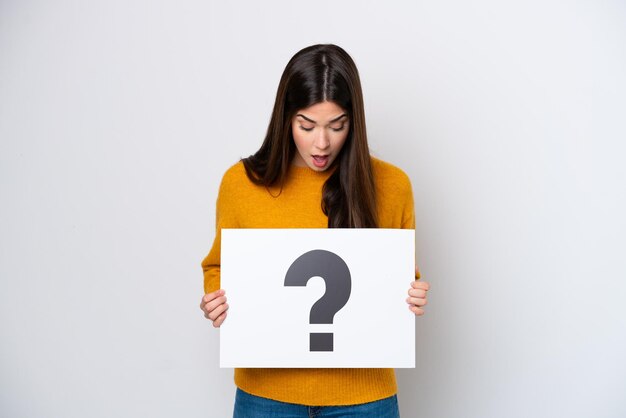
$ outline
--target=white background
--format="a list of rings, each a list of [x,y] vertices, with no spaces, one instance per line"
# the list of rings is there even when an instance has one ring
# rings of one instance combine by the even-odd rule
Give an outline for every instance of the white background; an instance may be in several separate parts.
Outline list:
[[[229,306],[227,319],[220,329],[220,367],[396,367],[411,368],[415,366],[415,318],[405,302],[410,283],[415,277],[414,230],[383,229],[223,229],[221,239],[221,286],[226,289]],[[346,304],[337,311],[331,324],[310,323],[310,314],[313,305],[327,293],[324,280],[339,280],[335,277],[312,276],[305,286],[285,286],[285,276],[291,265],[303,254],[316,249],[330,251],[341,258],[349,270],[351,290]],[[309,352],[309,336],[311,332],[333,333],[333,352]]]
[[[405,417],[452,418],[534,417],[613,418],[626,416],[626,266],[624,259],[626,244],[626,144],[626,4],[621,0],[439,1],[362,1],[274,2],[126,0],[63,1],[1,0],[0,9],[0,415],[19,417],[226,417],[231,415],[234,389],[231,370],[218,368],[218,335],[198,309],[202,288],[201,262],[213,240],[215,196],[222,173],[239,158],[257,151],[266,130],[280,74],[289,58],[301,48],[321,41],[342,45],[355,59],[363,80],[370,144],[374,154],[403,168],[413,181],[417,226],[417,259],[425,279],[432,283],[426,315],[416,321],[418,369],[398,371],[400,408]]]

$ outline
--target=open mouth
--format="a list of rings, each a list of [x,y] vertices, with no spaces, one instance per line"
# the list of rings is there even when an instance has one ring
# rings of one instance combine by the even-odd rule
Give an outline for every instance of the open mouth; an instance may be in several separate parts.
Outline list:
[[[321,168],[325,167],[327,165],[329,158],[328,154],[323,156],[321,155],[313,155],[313,162],[316,167]]]

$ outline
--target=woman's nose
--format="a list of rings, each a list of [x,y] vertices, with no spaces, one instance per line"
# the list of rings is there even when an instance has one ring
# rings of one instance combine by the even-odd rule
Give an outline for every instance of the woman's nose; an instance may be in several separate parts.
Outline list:
[[[316,139],[315,144],[317,148],[322,150],[328,148],[330,144],[330,142],[328,138],[328,134],[325,129],[321,129],[319,134]]]

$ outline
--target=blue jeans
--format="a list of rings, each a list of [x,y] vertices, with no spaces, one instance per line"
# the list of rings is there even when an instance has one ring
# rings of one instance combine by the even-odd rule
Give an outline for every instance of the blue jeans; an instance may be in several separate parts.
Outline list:
[[[354,417],[367,418],[399,418],[399,411],[396,395],[376,401],[362,404],[343,406],[309,406],[282,402],[256,396],[243,391],[238,388],[236,394],[233,418],[332,418]]]

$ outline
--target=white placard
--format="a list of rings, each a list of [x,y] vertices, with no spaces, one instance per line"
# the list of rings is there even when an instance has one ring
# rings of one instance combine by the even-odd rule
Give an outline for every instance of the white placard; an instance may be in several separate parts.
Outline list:
[[[406,303],[407,292],[415,275],[415,231],[403,229],[222,229],[221,266],[221,287],[226,291],[229,307],[228,315],[220,330],[220,367],[376,367],[415,368],[415,318]],[[332,318],[332,323],[310,323],[312,307],[319,300],[333,295],[338,299],[348,299]],[[328,322],[332,312],[327,311],[325,320],[319,320],[324,315],[317,312],[312,322]],[[350,282],[349,296],[342,281],[347,274]],[[288,274],[291,282],[299,280],[301,285],[285,285]]]

